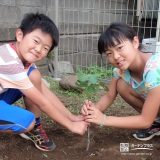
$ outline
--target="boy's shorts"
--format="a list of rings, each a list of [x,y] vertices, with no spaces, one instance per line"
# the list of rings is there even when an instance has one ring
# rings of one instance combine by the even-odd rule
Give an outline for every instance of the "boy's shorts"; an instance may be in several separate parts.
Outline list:
[[[31,112],[19,107],[11,105],[18,100],[23,96],[25,96],[17,89],[8,89],[7,91],[1,94],[0,95],[0,131],[5,130],[11,130],[14,132],[21,132],[28,128],[35,118],[35,115]],[[29,76],[32,70],[37,69],[34,67],[30,67],[30,68],[27,74]]]

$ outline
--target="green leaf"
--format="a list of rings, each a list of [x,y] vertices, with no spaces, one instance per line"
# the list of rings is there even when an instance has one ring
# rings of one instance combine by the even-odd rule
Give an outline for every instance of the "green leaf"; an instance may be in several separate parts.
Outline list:
[[[74,84],[76,84],[76,86],[81,87],[87,87],[88,86],[88,82],[86,81],[84,82],[78,81]]]
[[[101,88],[100,87],[100,85],[98,84],[91,84],[94,85],[95,89]]]
[[[89,76],[89,80],[92,84],[96,84],[99,78],[99,75],[97,74],[90,74]]]
[[[95,65],[93,65],[89,66],[86,70],[82,70],[81,71],[80,66],[76,66],[76,67],[78,71],[77,78],[77,82],[75,84],[79,87],[83,87],[84,89],[83,93],[87,95],[89,97],[93,96],[92,95],[92,93],[96,93],[98,92],[97,87],[98,89],[101,85],[105,91],[109,91],[109,90],[105,83],[103,82],[98,82],[100,78],[105,77],[106,77],[107,73],[108,75],[112,75],[112,71],[111,69],[108,71],[104,68],[99,67]]]
[[[95,85],[91,84],[84,90],[84,92],[93,93],[97,93],[97,89],[96,89]]]
[[[80,72],[82,72],[80,68],[80,66],[76,66],[76,69]]]
[[[80,72],[79,72],[77,76],[78,76],[78,80],[82,82],[84,82],[88,80],[89,79],[89,75],[84,74]]]
[[[92,96],[92,94],[87,92],[86,93],[84,89],[83,93],[83,95],[84,93],[89,100]]]
[[[109,91],[108,87],[107,87],[105,82],[98,82],[98,84],[102,87],[104,87],[102,88],[106,91]]]

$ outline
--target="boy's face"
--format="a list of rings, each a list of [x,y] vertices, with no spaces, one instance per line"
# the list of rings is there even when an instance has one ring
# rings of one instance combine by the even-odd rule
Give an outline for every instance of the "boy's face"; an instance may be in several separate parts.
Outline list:
[[[48,34],[43,32],[39,29],[36,29],[29,33],[24,36],[23,37],[23,33],[21,29],[18,29],[16,33],[17,42],[16,43],[16,47],[17,53],[19,57],[22,61],[23,63],[27,62],[31,63],[39,61],[43,59],[48,53],[53,43],[52,37]]]

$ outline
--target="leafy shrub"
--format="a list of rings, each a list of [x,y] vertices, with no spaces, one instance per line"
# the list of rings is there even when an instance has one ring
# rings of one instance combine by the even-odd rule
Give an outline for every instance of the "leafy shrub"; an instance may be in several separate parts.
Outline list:
[[[109,90],[107,86],[106,87],[106,83],[101,81],[104,77],[106,78],[108,76],[112,76],[112,69],[108,70],[105,70],[107,69],[94,65],[89,66],[87,69],[84,70],[81,70],[79,66],[76,66],[76,67],[78,71],[77,76],[77,80],[76,85],[81,88],[84,88],[83,93],[87,95],[88,98],[92,97],[92,93],[97,93],[100,86],[104,88],[104,90],[108,91]]]

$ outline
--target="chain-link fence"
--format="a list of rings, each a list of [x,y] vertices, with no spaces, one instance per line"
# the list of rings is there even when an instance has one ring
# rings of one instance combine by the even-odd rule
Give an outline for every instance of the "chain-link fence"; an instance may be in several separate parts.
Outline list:
[[[160,50],[158,46],[159,42],[159,27],[160,23],[159,18],[159,0],[59,0],[54,6],[58,8],[55,14],[57,15],[57,23],[60,33],[60,43],[55,55],[55,59],[53,63],[54,69],[54,75],[56,78],[60,78],[69,74],[75,74],[77,71],[75,66],[80,66],[81,69],[84,69],[91,65],[95,66],[104,67],[108,70],[108,64],[105,56],[101,58],[99,54],[97,49],[97,45],[98,39],[103,30],[106,29],[109,24],[114,21],[121,21],[125,22],[130,25],[136,30],[141,42],[145,45],[146,50],[154,52]]]

